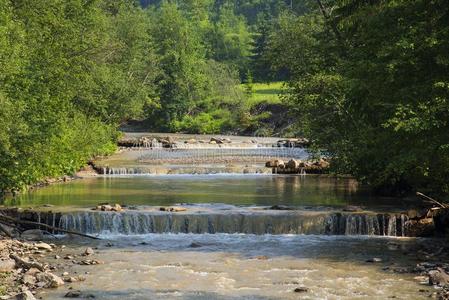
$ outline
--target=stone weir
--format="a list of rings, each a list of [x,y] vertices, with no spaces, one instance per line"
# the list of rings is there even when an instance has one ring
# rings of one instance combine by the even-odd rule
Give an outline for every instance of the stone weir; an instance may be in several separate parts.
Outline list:
[[[136,235],[154,233],[210,233],[281,234],[350,235],[393,236],[408,236],[406,225],[408,218],[405,214],[400,214],[365,212],[341,212],[330,210],[317,211],[301,210],[272,210],[265,208],[240,208],[232,206],[218,209],[213,209],[188,205],[180,209],[161,211],[159,207],[145,208],[134,210],[126,210],[119,212],[90,210],[67,212],[44,212],[13,210],[9,210],[8,214],[20,219],[43,223],[66,230],[70,230],[88,234],[101,234]],[[51,233],[58,233],[56,229]]]

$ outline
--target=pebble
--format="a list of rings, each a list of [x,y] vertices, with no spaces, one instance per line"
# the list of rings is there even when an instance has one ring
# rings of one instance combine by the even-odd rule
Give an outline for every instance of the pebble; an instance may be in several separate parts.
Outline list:
[[[306,287],[297,287],[299,288],[295,288],[294,291],[296,293],[302,293],[307,292],[310,290]]]
[[[382,259],[380,258],[375,257],[373,258],[367,259],[366,262],[373,263],[383,262],[382,261]]]

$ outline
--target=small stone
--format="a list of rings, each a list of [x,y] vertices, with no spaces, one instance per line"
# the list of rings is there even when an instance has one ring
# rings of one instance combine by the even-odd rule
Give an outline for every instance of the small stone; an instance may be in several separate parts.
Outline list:
[[[375,257],[373,258],[367,259],[366,262],[373,263],[383,262],[382,261],[382,259],[380,258]]]
[[[58,255],[55,255],[54,257],[55,259],[59,259],[62,258]]]
[[[63,271],[62,276],[68,276],[70,274],[68,272],[64,272]]]
[[[49,244],[41,242],[42,243],[35,243],[37,244],[33,245],[39,249],[48,250],[46,251],[51,251],[53,250],[51,246]]]
[[[268,260],[269,259],[268,256],[262,255],[260,256],[256,256],[255,259],[260,260]]]
[[[297,287],[299,288],[295,288],[294,291],[296,293],[302,293],[307,292],[310,290],[306,287]]]
[[[70,255],[67,255],[63,258],[69,260],[70,260],[74,258],[74,257]]]
[[[63,296],[66,298],[79,298],[81,295],[81,291],[77,290],[75,291],[70,291]]]
[[[86,248],[83,255],[86,256],[92,255],[94,254],[94,250],[90,247]]]
[[[363,209],[361,208],[362,207],[349,205],[345,207],[344,206],[343,211],[348,212],[356,212],[363,211]]]

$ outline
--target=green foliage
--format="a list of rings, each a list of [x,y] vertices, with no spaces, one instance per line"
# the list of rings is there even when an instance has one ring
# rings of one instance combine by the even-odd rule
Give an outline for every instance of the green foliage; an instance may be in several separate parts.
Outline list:
[[[387,193],[403,192],[412,189],[431,189],[436,192],[449,193],[449,151],[449,76],[449,31],[447,12],[449,8],[447,1],[373,1],[367,2],[355,1],[335,1],[332,11],[325,7],[329,18],[324,18],[318,8],[305,16],[283,16],[270,39],[270,58],[276,68],[287,68],[291,75],[289,95],[284,99],[299,121],[299,133],[305,133],[314,139],[318,145],[327,149],[335,156],[335,165],[342,172],[349,172]]]
[[[110,153],[115,150],[116,127],[119,122],[142,114],[144,105],[152,104],[152,96],[155,94],[152,79],[157,73],[154,69],[151,44],[146,30],[139,31],[145,26],[144,13],[130,2],[123,2],[119,5],[105,1],[94,1],[86,2],[78,0],[63,1],[57,0],[16,1],[0,0],[0,62],[2,70],[0,77],[0,115],[2,122],[0,128],[0,191],[21,189],[42,179],[72,173],[93,156]]]

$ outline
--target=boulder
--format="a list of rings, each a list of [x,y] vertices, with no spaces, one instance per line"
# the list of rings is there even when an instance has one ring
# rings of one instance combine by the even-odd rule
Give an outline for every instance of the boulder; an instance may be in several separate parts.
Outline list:
[[[42,230],[36,229],[32,229],[34,230],[27,230],[23,232],[22,231],[21,238],[22,238],[26,240],[39,240],[43,239],[44,235]]]
[[[224,143],[223,139],[219,138],[212,137],[210,140],[210,143],[215,142],[217,144],[222,144]]]
[[[52,247],[48,244],[43,242],[39,242],[41,243],[37,243],[33,245],[39,249],[50,251],[52,251]]]
[[[434,219],[432,218],[423,218],[425,219],[415,220],[409,220],[404,223],[405,231],[406,236],[415,237],[421,237],[430,236],[434,234],[435,230],[435,226]]]
[[[274,160],[272,163],[272,167],[277,167],[282,168],[286,165],[285,164],[283,160]]]
[[[185,143],[188,144],[196,144],[197,142],[197,140],[192,138],[193,139],[186,140]]]
[[[13,299],[18,300],[36,300],[36,299],[33,294],[29,291],[25,291],[15,296]]]
[[[28,286],[33,286],[36,282],[36,280],[35,276],[26,274],[24,276],[23,274],[22,280],[21,280],[23,284],[27,285]]]
[[[43,272],[41,273],[37,273],[36,276],[37,281],[44,283],[44,287],[52,288],[56,288],[60,286],[64,285],[64,281],[59,277],[51,273]]]
[[[293,159],[292,159],[288,161],[286,165],[287,168],[293,169],[297,169],[299,166],[300,162],[297,161]]]
[[[9,259],[5,259],[7,260],[0,260],[0,273],[3,272],[9,272],[15,269],[16,264],[15,260]]]
[[[111,211],[120,212],[124,209],[120,206],[122,205],[116,204],[111,208]]]
[[[110,211],[112,210],[112,206],[110,205],[101,205],[100,210],[103,211]]]
[[[449,287],[449,274],[448,274],[441,268],[437,268],[437,270],[435,270],[429,271],[429,284],[433,285],[437,285],[443,287]]]

